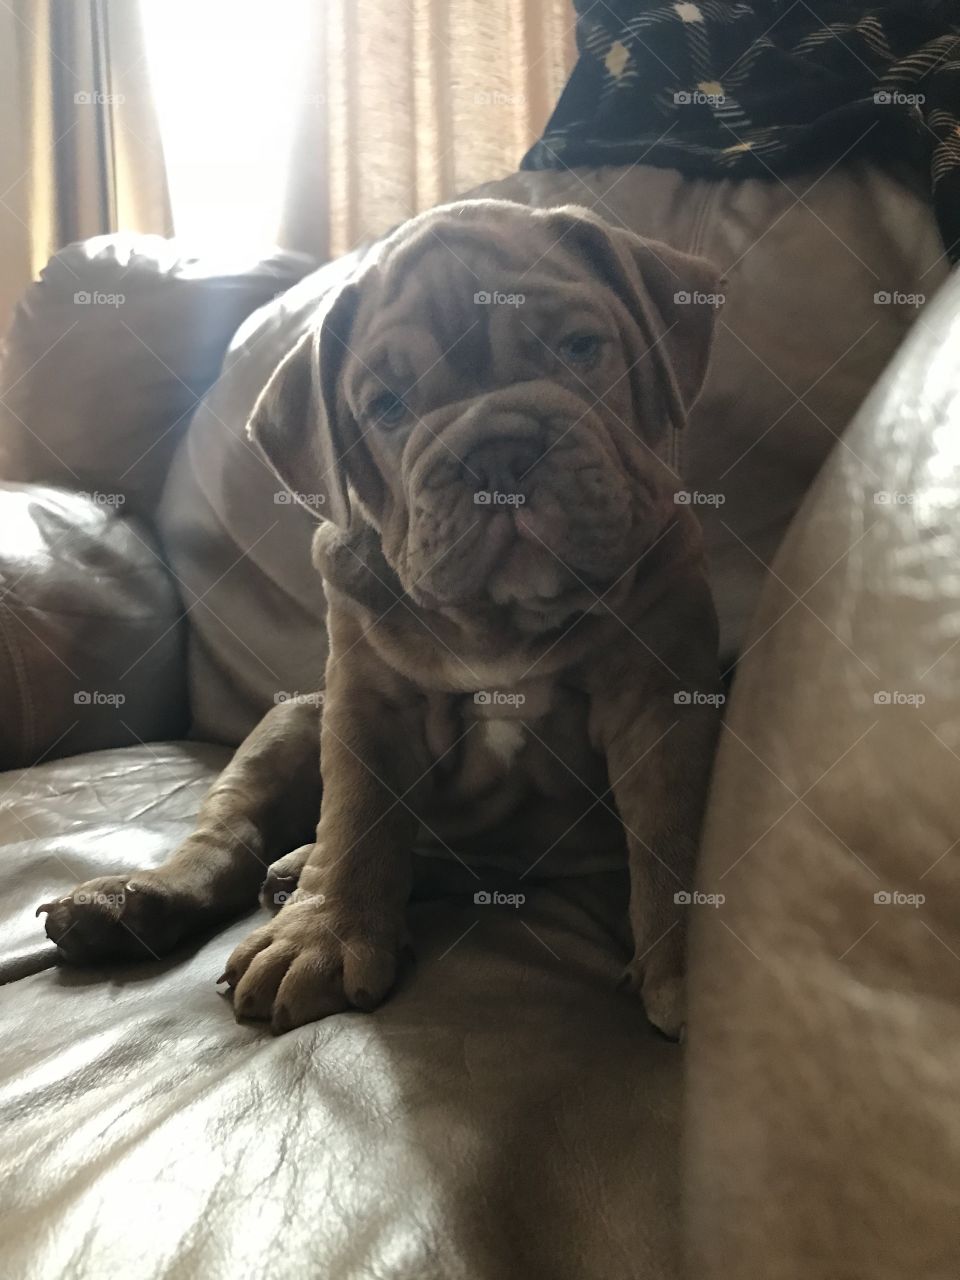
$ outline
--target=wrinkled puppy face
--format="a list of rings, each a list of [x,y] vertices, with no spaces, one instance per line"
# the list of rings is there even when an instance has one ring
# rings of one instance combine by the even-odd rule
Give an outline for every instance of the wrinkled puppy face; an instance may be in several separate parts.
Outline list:
[[[316,333],[289,356],[253,414],[252,431],[283,479],[297,493],[321,491],[318,513],[347,524],[355,505],[380,532],[385,556],[410,596],[426,606],[462,608],[477,600],[518,607],[528,619],[584,606],[623,575],[675,515],[673,497],[680,479],[669,467],[671,439],[704,378],[714,309],[675,298],[716,293],[717,278],[709,264],[606,226],[582,209],[534,210],[505,202],[474,201],[435,210],[406,225],[386,243],[375,262],[335,300]]]

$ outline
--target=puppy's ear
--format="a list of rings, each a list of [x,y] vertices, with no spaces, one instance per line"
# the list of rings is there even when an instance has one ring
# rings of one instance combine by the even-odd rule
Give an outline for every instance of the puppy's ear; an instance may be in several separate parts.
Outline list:
[[[609,226],[590,211],[572,206],[546,212],[562,221],[563,240],[580,253],[594,271],[619,297],[638,324],[649,355],[638,349],[637,358],[651,360],[663,379],[673,428],[682,428],[705,380],[714,334],[722,275],[710,262],[657,241],[644,239],[625,229]]]
[[[247,425],[247,435],[259,448],[282,483],[316,518],[329,520],[343,529],[350,525],[351,509],[345,456],[359,442],[359,432],[339,385],[356,299],[356,286],[348,285],[341,290],[320,322],[305,333],[276,369],[257,399]],[[362,465],[363,460],[354,456],[351,461]]]

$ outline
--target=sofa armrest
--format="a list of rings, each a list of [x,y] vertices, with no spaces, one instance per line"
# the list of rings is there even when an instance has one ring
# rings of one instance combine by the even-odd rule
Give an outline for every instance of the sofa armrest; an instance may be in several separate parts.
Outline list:
[[[927,309],[835,450],[780,549],[739,668],[715,770],[698,886],[711,902],[692,917],[687,1121],[687,1194],[691,1273],[702,1280],[933,1276],[955,1275],[960,1236],[956,1194],[960,1183],[960,819],[960,522],[956,519],[960,484],[960,279],[956,272]]]
[[[182,735],[188,718],[181,605],[174,581],[144,527],[119,515],[118,495],[69,493],[46,487],[0,483],[0,758],[0,768],[28,766],[43,758]]]

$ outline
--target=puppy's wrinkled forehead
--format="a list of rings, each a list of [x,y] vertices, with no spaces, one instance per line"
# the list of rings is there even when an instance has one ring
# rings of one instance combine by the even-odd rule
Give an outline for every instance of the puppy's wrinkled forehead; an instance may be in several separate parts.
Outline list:
[[[410,237],[392,243],[364,279],[351,342],[359,358],[350,372],[353,387],[363,382],[366,371],[394,386],[407,386],[442,359],[449,373],[482,382],[506,344],[513,344],[527,332],[533,337],[544,320],[556,315],[577,285],[589,293],[584,271],[553,230],[533,222],[528,211],[521,207],[495,224],[448,213],[432,222],[416,224]]]

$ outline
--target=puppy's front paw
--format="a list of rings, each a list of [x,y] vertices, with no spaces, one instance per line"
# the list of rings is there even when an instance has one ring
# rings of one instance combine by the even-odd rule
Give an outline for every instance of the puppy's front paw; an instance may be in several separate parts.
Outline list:
[[[381,1003],[395,983],[403,934],[398,922],[369,921],[343,907],[335,908],[320,897],[298,889],[273,921],[256,930],[232,952],[222,979],[232,987],[236,1018],[270,1020],[273,1031],[280,1033],[352,1007],[367,1011]]]
[[[150,871],[123,876],[105,876],[86,882],[61,899],[41,904],[35,914],[46,913],[45,928],[48,937],[57,944],[65,960],[80,964],[115,958],[142,959],[156,958],[172,950],[185,932],[188,913],[184,902]]]

